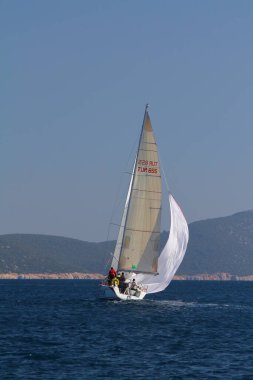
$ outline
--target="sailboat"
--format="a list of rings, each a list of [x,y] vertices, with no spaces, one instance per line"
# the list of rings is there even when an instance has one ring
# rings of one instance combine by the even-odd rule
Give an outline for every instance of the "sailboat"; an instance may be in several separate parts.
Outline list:
[[[130,300],[141,300],[148,294],[162,291],[168,286],[182,261],[186,251],[189,237],[189,232],[187,223],[181,209],[170,192],[168,195],[170,208],[170,229],[169,238],[160,254],[160,232],[161,222],[162,188],[161,170],[157,147],[148,110],[148,105],[146,105],[138,146],[120,226],[111,265],[119,274],[124,273],[125,280],[124,284],[120,285],[120,278],[107,279],[101,284],[104,297],[109,299]]]

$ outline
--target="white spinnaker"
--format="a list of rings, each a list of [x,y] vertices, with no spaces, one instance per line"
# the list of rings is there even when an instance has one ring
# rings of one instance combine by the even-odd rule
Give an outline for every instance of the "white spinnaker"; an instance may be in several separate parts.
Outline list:
[[[147,287],[147,293],[154,293],[159,292],[163,290],[168,286],[181,263],[185,254],[189,238],[189,232],[187,223],[183,214],[179,206],[171,194],[169,194],[169,199],[171,214],[171,226],[170,231],[169,238],[162,252],[159,257],[158,262],[158,275],[156,276],[149,275],[143,274],[137,274],[135,278],[137,283],[141,283]]]

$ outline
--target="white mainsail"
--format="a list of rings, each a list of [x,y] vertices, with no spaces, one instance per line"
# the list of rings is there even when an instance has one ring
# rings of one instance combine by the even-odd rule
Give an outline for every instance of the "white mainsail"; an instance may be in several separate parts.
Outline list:
[[[146,107],[144,118],[135,165],[121,224],[113,262],[117,266],[115,261],[119,260],[118,270],[139,273],[157,273],[157,262],[159,254],[160,231],[161,209],[161,179],[159,162],[157,148],[148,112]]]
[[[165,289],[169,284],[177,270],[182,261],[186,251],[187,245],[189,238],[189,232],[187,223],[183,214],[179,206],[171,194],[169,194],[169,199],[171,214],[171,226],[170,231],[169,238],[158,260],[158,276],[152,276],[144,274],[137,274],[136,279],[137,283],[141,283],[147,287],[147,293],[154,293],[159,292]]]

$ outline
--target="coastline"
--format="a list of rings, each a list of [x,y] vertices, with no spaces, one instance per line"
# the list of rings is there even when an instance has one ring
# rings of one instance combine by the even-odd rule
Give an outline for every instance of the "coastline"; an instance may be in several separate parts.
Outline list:
[[[0,273],[0,280],[18,280],[22,279],[27,280],[46,280],[50,279],[55,280],[89,280],[87,279],[95,280],[93,279],[100,280],[104,279],[105,275],[98,273],[83,273],[79,272],[63,273],[19,273],[12,272],[8,273]],[[232,275],[228,273],[216,273],[212,274],[208,274],[186,275],[175,275],[173,279],[175,281],[253,281],[253,275],[242,276],[236,275]]]
[[[208,274],[186,275],[175,275],[173,279],[174,280],[178,280],[183,281],[181,280],[192,281],[253,281],[253,275],[242,276],[238,275],[234,275],[227,273],[222,273],[224,272],[220,273]]]
[[[0,273],[0,280],[4,279],[9,280],[20,280],[24,279],[25,280],[29,279],[30,280],[46,280],[50,279],[55,280],[61,279],[72,280],[80,279],[81,280],[94,279],[101,280],[99,279],[104,279],[105,275],[98,273],[81,273],[77,272],[65,273],[16,273],[12,272],[10,273]]]

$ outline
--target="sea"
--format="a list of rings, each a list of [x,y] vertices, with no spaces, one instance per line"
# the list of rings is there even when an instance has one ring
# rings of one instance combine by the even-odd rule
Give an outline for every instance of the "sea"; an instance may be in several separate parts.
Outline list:
[[[253,282],[174,281],[164,292],[149,295],[142,301],[107,301],[100,298],[99,282],[94,280],[0,280],[0,380],[30,379],[59,380],[108,379],[112,380],[131,379],[153,379],[157,380],[170,379],[253,379]]]

